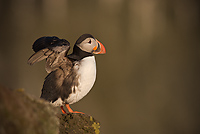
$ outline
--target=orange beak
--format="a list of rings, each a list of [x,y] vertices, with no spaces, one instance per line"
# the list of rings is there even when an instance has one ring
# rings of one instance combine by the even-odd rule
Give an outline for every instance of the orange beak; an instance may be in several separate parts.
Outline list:
[[[102,43],[100,42],[96,39],[96,40],[98,44],[98,46],[95,46],[93,49],[93,53],[96,54],[105,54],[106,52],[106,50]]]

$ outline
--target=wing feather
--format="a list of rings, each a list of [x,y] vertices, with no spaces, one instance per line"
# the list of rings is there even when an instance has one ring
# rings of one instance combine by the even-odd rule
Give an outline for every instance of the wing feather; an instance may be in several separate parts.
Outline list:
[[[59,38],[55,36],[49,37],[50,36],[45,36],[36,40],[33,45],[33,49],[35,52],[28,60],[28,64],[32,65],[45,59],[46,59],[46,64],[45,68],[48,73],[55,70],[60,67],[63,63],[63,62],[67,61],[66,56],[70,48],[70,44],[67,40],[63,39],[59,39]]]
[[[44,59],[45,59],[53,53],[53,51],[51,51],[47,48],[45,49],[43,49],[33,54],[28,60],[28,64],[33,65],[38,62],[39,62]]]

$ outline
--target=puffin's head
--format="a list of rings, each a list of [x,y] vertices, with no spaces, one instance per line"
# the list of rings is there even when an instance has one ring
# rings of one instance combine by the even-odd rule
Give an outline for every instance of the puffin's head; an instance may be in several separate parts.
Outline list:
[[[101,43],[95,38],[90,34],[84,34],[82,35],[78,38],[78,39],[75,44],[77,46],[82,50],[89,53],[96,54],[105,54],[106,52],[105,48],[102,43]]]

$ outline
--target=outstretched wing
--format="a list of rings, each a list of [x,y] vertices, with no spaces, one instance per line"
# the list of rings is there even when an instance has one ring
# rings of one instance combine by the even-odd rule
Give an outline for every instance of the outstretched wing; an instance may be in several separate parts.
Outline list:
[[[67,40],[63,39],[59,39],[59,38],[55,36],[49,37],[51,36],[45,36],[40,38],[35,41],[32,47],[35,52],[28,60],[28,64],[32,65],[44,59],[46,59],[46,66],[45,68],[48,73],[49,73],[60,67],[63,63],[67,61],[67,57],[66,56],[70,48],[70,44]]]

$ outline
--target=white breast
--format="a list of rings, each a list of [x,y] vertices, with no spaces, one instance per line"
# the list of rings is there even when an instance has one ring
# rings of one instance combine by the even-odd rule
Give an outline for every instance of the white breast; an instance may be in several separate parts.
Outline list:
[[[78,87],[74,87],[75,89],[75,93],[73,92],[70,95],[67,100],[68,103],[71,104],[72,104],[79,101],[81,99],[89,92],[94,84],[96,77],[96,66],[95,57],[93,56],[89,56],[84,58],[79,62],[76,63],[74,67],[75,70],[77,70],[77,74],[79,77],[78,82],[79,80],[79,84]],[[73,91],[73,89],[71,90]]]

